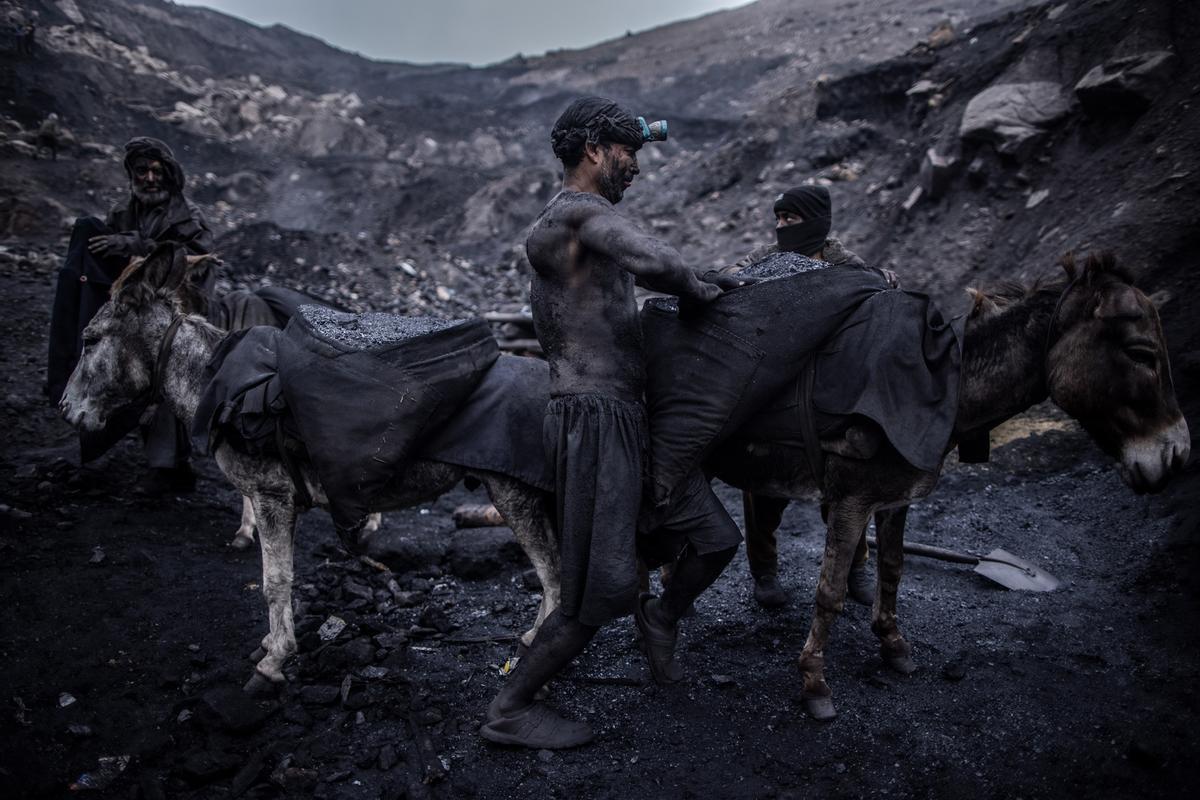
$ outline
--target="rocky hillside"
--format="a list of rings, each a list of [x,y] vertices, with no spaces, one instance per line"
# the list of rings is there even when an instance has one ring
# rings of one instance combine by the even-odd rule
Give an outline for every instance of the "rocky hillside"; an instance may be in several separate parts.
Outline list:
[[[937,26],[962,26],[978,2],[849,4],[820,0],[799,13],[791,3],[772,0],[597,45],[473,70],[460,65],[419,66],[368,61],[278,26],[264,29],[209,11],[156,2],[63,0],[26,3],[18,13],[38,13],[39,37],[36,56],[22,59],[6,53],[0,80],[12,101],[5,110],[11,177],[0,231],[49,242],[62,234],[62,218],[105,206],[123,182],[110,148],[139,131],[172,141],[193,175],[191,191],[227,235],[221,249],[235,272],[249,281],[270,277],[341,295],[342,300],[415,312],[429,303],[449,311],[523,302],[522,229],[557,187],[558,173],[546,142],[549,123],[574,94],[609,93],[645,113],[672,119],[673,142],[645,151],[646,181],[629,206],[664,232],[681,225],[679,243],[694,255],[733,254],[761,231],[735,217],[710,226],[704,201],[714,190],[735,190],[745,207],[760,207],[759,170],[768,160],[755,142],[782,124],[809,124],[797,98],[823,70],[855,68],[904,53]],[[32,129],[50,110],[62,115],[78,144],[64,164],[23,163]],[[743,176],[711,157],[745,143],[735,171],[749,158],[763,161]]]
[[[522,230],[557,188],[559,175],[546,142],[549,123],[572,96],[585,92],[611,94],[648,116],[671,119],[672,141],[643,149],[643,175],[623,207],[700,263],[725,262],[771,236],[770,201],[784,187],[812,179],[833,187],[838,229],[850,247],[956,308],[966,285],[1046,275],[1065,250],[1110,247],[1159,292],[1181,382],[1197,384],[1197,331],[1181,310],[1196,285],[1196,139],[1200,66],[1187,44],[1200,30],[1200,10],[1184,0],[1078,0],[1041,4],[971,0],[854,2],[767,0],[595,45],[477,68],[370,61],[279,26],[260,28],[211,11],[149,0],[37,0],[7,7],[9,15],[38,15],[36,54],[3,53],[0,146],[7,180],[0,190],[0,235],[8,237],[8,256],[52,266],[62,249],[66,222],[78,214],[103,210],[123,189],[115,146],[137,132],[160,136],[173,144],[192,175],[190,191],[220,228],[220,250],[240,283],[283,282],[360,307],[453,313],[520,307],[527,299]],[[30,159],[34,128],[50,110],[64,118],[73,142],[58,162]]]

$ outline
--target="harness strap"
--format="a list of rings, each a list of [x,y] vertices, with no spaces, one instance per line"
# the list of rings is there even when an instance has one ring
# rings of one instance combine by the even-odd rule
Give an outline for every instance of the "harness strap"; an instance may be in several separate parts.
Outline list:
[[[160,345],[153,371],[153,399],[160,399],[163,395],[163,388],[165,380],[165,372],[175,337],[184,319],[184,315],[176,315],[169,326]]]
[[[796,405],[807,458],[818,489],[823,494],[825,457],[820,445],[813,404],[815,377],[815,358],[810,358],[796,381]]]
[[[1043,369],[1046,371],[1049,352],[1053,344],[1052,339],[1056,323],[1060,312],[1066,298],[1079,281],[1082,276],[1082,274],[1073,278],[1066,286],[1057,301],[1047,327],[1043,353]]]

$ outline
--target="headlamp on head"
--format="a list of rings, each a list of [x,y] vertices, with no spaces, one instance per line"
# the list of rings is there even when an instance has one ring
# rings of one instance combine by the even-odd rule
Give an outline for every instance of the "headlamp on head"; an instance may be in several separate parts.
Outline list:
[[[645,118],[638,116],[636,121],[641,130],[642,138],[644,142],[649,142],[666,141],[668,138],[668,124],[666,120],[659,120],[648,124]]]

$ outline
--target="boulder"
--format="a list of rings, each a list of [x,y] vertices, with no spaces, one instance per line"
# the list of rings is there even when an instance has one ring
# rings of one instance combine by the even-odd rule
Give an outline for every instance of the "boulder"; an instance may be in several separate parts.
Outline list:
[[[368,555],[388,565],[398,571],[412,570],[438,563],[445,557],[448,547],[448,541],[443,536],[420,536],[393,529],[385,529],[376,532],[367,541]]]
[[[978,94],[968,102],[960,126],[960,137],[965,140],[991,142],[998,152],[1021,159],[1029,155],[1046,132],[1070,113],[1071,105],[1070,97],[1059,84],[1051,82],[1033,82],[1029,83],[995,85]]]
[[[118,156],[118,151],[116,147],[110,144],[91,141],[84,141],[79,144],[77,153],[79,158],[99,160],[105,160],[114,158]]]
[[[70,224],[73,216],[61,203],[49,196],[35,197],[8,197],[0,201],[0,236],[15,237],[56,236],[61,235]]]
[[[246,733],[251,732],[262,726],[269,715],[253,698],[238,689],[230,688],[215,688],[205,693],[198,708],[202,722],[209,728],[237,733]]]
[[[1170,51],[1149,51],[1135,55],[1111,60],[1090,70],[1075,86],[1075,92],[1086,111],[1094,115],[1140,114],[1148,109],[1167,84],[1179,59]]]
[[[513,566],[526,563],[524,554],[510,529],[501,527],[458,530],[453,534],[448,554],[450,571],[457,577],[465,579],[482,579],[494,576],[509,569]]]
[[[920,180],[924,195],[930,199],[938,199],[944,195],[958,169],[959,161],[955,156],[938,154],[935,149],[929,148],[926,153],[920,172]]]
[[[305,120],[294,144],[303,155],[311,157],[338,156],[364,156],[381,158],[387,153],[387,140],[380,132],[337,115],[324,114]]]

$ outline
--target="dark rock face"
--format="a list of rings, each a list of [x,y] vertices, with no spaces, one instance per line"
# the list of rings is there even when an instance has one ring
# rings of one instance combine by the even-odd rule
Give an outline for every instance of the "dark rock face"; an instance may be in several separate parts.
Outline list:
[[[409,532],[405,532],[386,529],[377,532],[368,539],[368,553],[373,557],[391,565],[398,571],[419,569],[424,566],[440,563],[447,554],[449,547],[448,539],[441,537],[416,536]]]
[[[470,580],[486,579],[529,562],[510,529],[497,527],[459,530],[452,535],[447,555],[449,569],[455,576]]]
[[[235,733],[248,733],[260,727],[269,716],[269,712],[243,692],[232,688],[217,688],[205,693],[199,706],[202,720],[214,728]]]
[[[1075,92],[1087,112],[1099,116],[1118,114],[1139,114],[1145,112],[1165,88],[1178,63],[1178,57],[1170,51],[1150,51],[1109,61],[1090,70],[1075,86]]]

